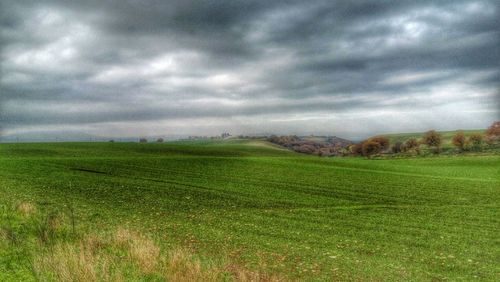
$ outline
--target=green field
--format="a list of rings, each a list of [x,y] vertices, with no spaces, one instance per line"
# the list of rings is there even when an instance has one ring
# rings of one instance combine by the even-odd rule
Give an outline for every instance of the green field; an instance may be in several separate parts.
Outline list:
[[[184,142],[157,144],[117,143],[80,143],[0,144],[0,227],[19,234],[15,243],[0,243],[0,280],[37,280],[32,261],[41,247],[30,237],[32,233],[27,221],[14,212],[12,207],[25,202],[33,203],[43,213],[74,211],[76,232],[103,232],[125,226],[152,237],[163,249],[178,246],[189,248],[207,264],[230,260],[249,269],[271,273],[293,280],[368,280],[372,281],[419,280],[500,280],[500,156],[452,156],[374,160],[358,158],[322,158],[292,153],[262,141],[239,141],[220,142]],[[149,276],[149,281],[161,281],[159,277]]]

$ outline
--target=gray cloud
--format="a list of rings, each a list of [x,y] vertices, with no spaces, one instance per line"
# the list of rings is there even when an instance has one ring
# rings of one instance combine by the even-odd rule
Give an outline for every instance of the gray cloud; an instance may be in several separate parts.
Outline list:
[[[261,132],[343,134],[347,137],[359,137],[378,132],[485,127],[499,117],[500,45],[500,6],[495,0],[459,1],[135,1],[7,1],[0,3],[0,129],[11,135],[32,131],[72,130],[90,134],[123,135],[166,134],[215,134],[223,130],[239,133],[257,133]]]

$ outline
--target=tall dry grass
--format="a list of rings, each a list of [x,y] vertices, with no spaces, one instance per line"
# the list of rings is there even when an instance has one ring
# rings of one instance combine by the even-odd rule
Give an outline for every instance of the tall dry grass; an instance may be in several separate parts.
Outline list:
[[[182,282],[195,281],[205,281],[209,282],[214,281],[220,281],[224,273],[223,272],[221,267],[212,266],[204,268],[200,260],[194,258],[193,255],[184,249],[175,249],[170,251],[163,263],[163,268],[162,273],[165,278],[170,281],[178,281]]]
[[[125,228],[119,228],[116,232],[113,243],[120,246],[125,247],[128,251],[128,255],[129,259],[137,264],[142,271],[144,273],[148,274],[153,272],[157,267],[159,263],[160,253],[160,249],[151,239]]]
[[[160,247],[152,240],[136,232],[121,227],[110,237],[91,235],[86,236],[76,243],[63,243],[57,244],[39,255],[35,260],[35,271],[41,281],[73,281],[78,282],[91,281],[120,281],[129,280],[133,277],[138,278],[144,275],[150,275],[170,281],[188,282],[195,281],[221,281],[225,280],[244,281],[286,281],[280,277],[267,275],[261,272],[251,271],[238,265],[205,265],[193,253],[181,248],[172,249],[162,255]],[[135,271],[130,271],[130,267],[138,267]]]
[[[37,243],[31,245],[33,268],[36,279],[40,281],[62,281],[83,282],[106,281],[131,281],[149,279],[157,281],[178,281],[183,282],[200,281],[285,281],[277,276],[272,276],[259,271],[253,271],[241,265],[202,258],[192,251],[182,248],[162,249],[154,239],[129,228],[122,227],[110,232],[70,232],[75,227],[71,223],[73,219],[59,211],[45,214],[33,204],[28,202],[24,202],[13,206],[14,212],[21,216],[23,224],[33,224],[33,228],[24,230],[31,230],[32,241]],[[9,234],[16,234],[16,230],[10,230],[7,226],[0,228],[0,240],[14,241]],[[25,235],[21,236],[25,240]]]

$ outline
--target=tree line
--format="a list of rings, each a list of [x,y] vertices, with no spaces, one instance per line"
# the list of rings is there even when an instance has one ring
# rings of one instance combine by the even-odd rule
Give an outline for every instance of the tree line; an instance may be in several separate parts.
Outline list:
[[[403,142],[399,141],[391,145],[389,138],[382,136],[378,136],[370,138],[360,143],[349,146],[349,152],[355,156],[364,156],[368,158],[382,153],[389,154],[401,154],[399,153],[420,155],[422,151],[421,145],[425,146],[430,151],[435,154],[440,154],[442,150],[443,140],[442,135],[434,130],[430,130],[425,133],[420,140],[413,138],[409,138]],[[459,152],[472,151],[481,151],[485,143],[491,146],[499,145],[500,141],[500,121],[496,121],[483,133],[474,133],[467,136],[461,131],[457,132],[452,138],[451,143]]]

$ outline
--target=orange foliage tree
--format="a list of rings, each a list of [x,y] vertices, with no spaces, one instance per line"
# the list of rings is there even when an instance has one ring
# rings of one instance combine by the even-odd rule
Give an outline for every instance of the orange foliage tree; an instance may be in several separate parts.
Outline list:
[[[453,136],[452,140],[452,144],[460,150],[461,152],[465,150],[467,141],[465,136],[463,132],[459,132]]]

